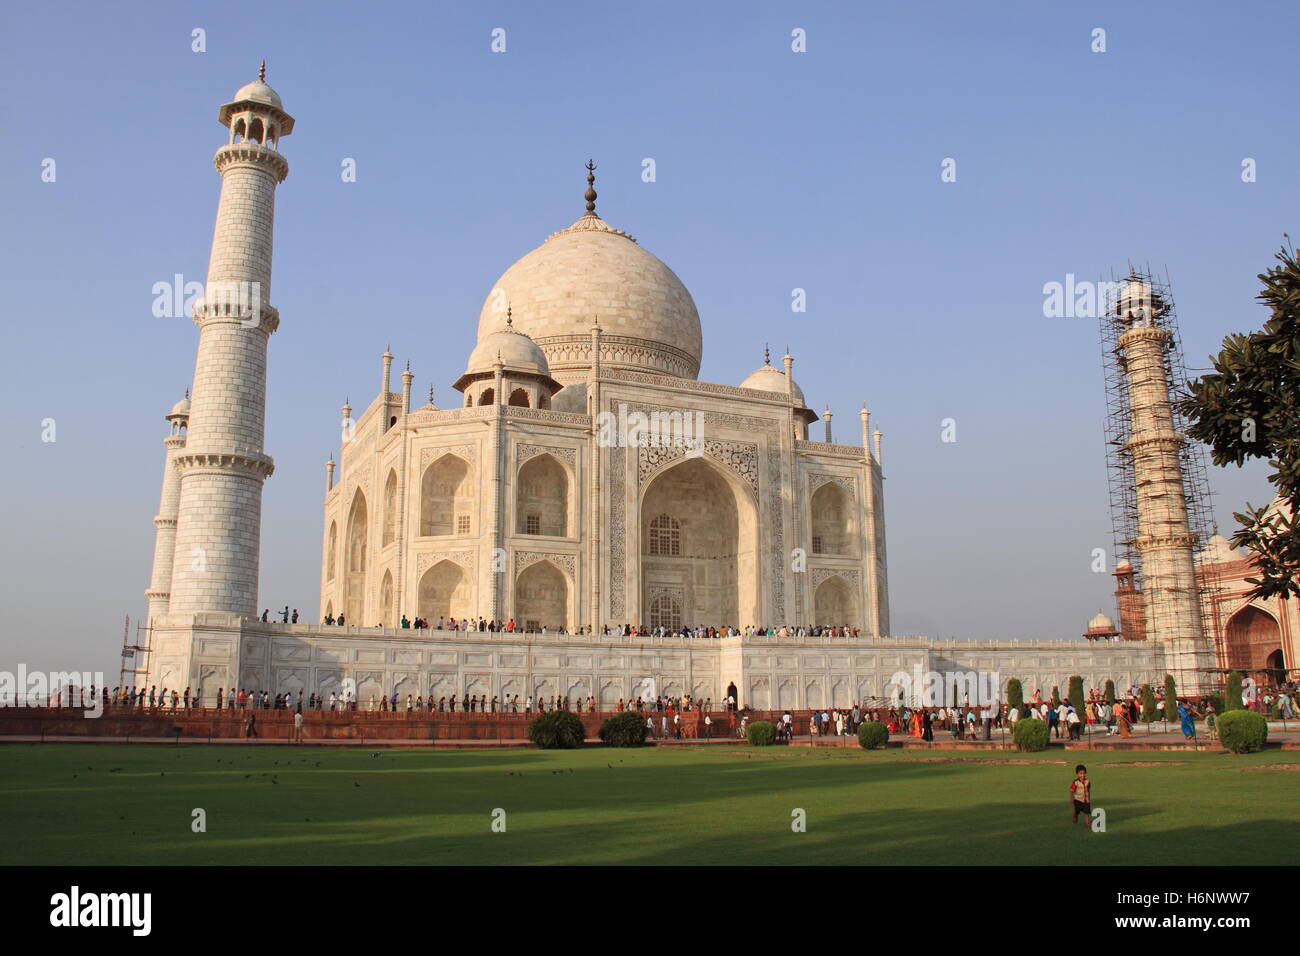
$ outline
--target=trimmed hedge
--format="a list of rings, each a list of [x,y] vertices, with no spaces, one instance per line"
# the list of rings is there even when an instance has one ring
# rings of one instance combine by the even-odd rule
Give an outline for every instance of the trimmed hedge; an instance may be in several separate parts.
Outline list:
[[[1179,719],[1177,711],[1178,706],[1176,686],[1173,676],[1167,674],[1164,679],[1164,720],[1171,722]]]
[[[1024,707],[1023,690],[1022,682],[1017,678],[1010,678],[1007,684],[1006,695],[1009,708],[1014,708],[1023,711]]]
[[[860,746],[864,749],[880,749],[885,746],[889,738],[888,728],[881,722],[868,721],[861,724],[858,733]]]
[[[1154,691],[1149,684],[1142,685],[1140,697],[1142,712],[1142,720],[1148,723],[1153,722],[1158,715],[1157,703]]]
[[[644,715],[634,711],[624,711],[608,718],[603,722],[599,730],[599,736],[604,745],[620,747],[632,747],[644,744],[647,732]]]
[[[769,721],[754,721],[747,725],[746,732],[748,743],[752,746],[766,746],[773,745],[776,740],[776,727]]]
[[[1228,676],[1224,697],[1224,711],[1229,711],[1245,709],[1242,697],[1242,676],[1240,672],[1233,671]]]
[[[550,711],[540,715],[528,725],[528,739],[540,749],[576,749],[584,743],[585,731],[581,720],[576,714],[567,711]]]
[[[1016,721],[1013,738],[1017,750],[1027,752],[1043,751],[1047,748],[1049,736],[1048,726],[1040,718],[1027,717]]]
[[[1231,710],[1224,713],[1217,721],[1218,735],[1225,748],[1234,753],[1241,754],[1262,750],[1267,739],[1268,731],[1266,719],[1260,714],[1245,710]]]
[[[1115,684],[1113,679],[1108,679],[1105,683],[1103,698],[1107,704],[1115,704]]]
[[[1069,677],[1067,694],[1069,703],[1073,706],[1080,721],[1081,731],[1087,731],[1087,712],[1085,708],[1085,697],[1082,676],[1074,675]]]

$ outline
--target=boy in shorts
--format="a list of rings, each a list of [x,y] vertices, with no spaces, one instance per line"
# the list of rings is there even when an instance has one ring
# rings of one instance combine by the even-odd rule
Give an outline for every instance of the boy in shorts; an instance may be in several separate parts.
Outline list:
[[[1072,823],[1078,823],[1081,814],[1085,825],[1090,827],[1091,819],[1090,794],[1091,784],[1087,777],[1086,767],[1081,764],[1076,766],[1076,777],[1070,785],[1069,790],[1073,806],[1073,816]]]

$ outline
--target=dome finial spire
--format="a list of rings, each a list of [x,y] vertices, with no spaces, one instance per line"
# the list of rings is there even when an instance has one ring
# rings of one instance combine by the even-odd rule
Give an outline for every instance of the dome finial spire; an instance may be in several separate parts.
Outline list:
[[[263,58],[260,65],[258,78],[263,82],[265,82],[266,74],[266,62]]]
[[[594,174],[596,167],[593,160],[590,158],[585,167],[588,171],[587,181],[588,187],[584,195],[586,202],[586,210],[588,215],[595,215],[595,201],[597,197],[597,193],[594,189],[594,183],[595,179]]]
[[[770,365],[770,355],[769,344],[765,342],[764,351],[764,365]]]

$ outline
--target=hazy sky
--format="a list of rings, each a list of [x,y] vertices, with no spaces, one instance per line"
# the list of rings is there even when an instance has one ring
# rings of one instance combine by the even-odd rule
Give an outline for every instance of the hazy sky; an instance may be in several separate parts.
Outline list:
[[[153,317],[154,282],[204,279],[220,183],[210,158],[227,137],[215,114],[262,60],[298,127],[281,145],[292,171],[277,195],[274,301],[283,323],[271,340],[266,448],[278,464],[265,489],[261,603],[317,611],[324,461],[337,444],[343,398],[362,409],[377,392],[384,345],[415,370],[417,397],[433,382],[445,407],[473,343],[482,300],[508,265],[581,215],[586,158],[597,160],[600,213],[670,265],[696,297],[706,337],[701,379],[736,384],[761,363],[764,342],[794,351],[796,378],[817,411],[831,404],[840,441],[855,441],[864,399],[883,430],[891,609],[895,633],[979,637],[1076,637],[1098,608],[1112,612],[1111,577],[1090,571],[1092,548],[1111,546],[1102,429],[1104,400],[1096,320],[1043,317],[1043,284],[1149,263],[1172,277],[1189,365],[1203,367],[1225,333],[1257,329],[1267,314],[1253,299],[1285,231],[1297,228],[1299,131],[1291,116],[1298,20],[1294,4],[1127,3],[550,3],[257,3],[7,4],[0,25],[0,59],[6,82],[0,162],[4,488],[0,501],[0,667],[117,669],[123,616],[144,612],[169,410],[191,382],[198,331],[189,319]],[[1210,472],[1221,527],[1244,502],[1271,498],[1262,468]],[[807,313],[790,311],[792,288],[807,290]],[[490,51],[492,29],[505,29],[506,53]],[[357,161],[358,182],[341,181],[344,158]],[[807,53],[791,52],[794,29],[806,30]],[[657,182],[641,182],[644,158],[656,160]],[[956,420],[957,442],[939,440],[947,417]],[[1244,159],[1256,160],[1257,182],[1242,182]],[[194,28],[206,30],[206,52],[192,52]],[[940,181],[946,158],[956,160],[956,182]],[[57,441],[42,442],[42,420],[53,418]],[[1105,29],[1105,52],[1092,52],[1094,28]],[[42,182],[43,160],[55,160],[56,181]]]

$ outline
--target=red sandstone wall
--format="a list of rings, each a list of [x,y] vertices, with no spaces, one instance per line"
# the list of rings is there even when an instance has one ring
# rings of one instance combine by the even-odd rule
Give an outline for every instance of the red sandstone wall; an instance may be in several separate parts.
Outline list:
[[[272,710],[238,711],[207,709],[176,712],[110,708],[97,718],[88,718],[83,710],[72,708],[0,708],[0,737],[20,735],[171,738],[179,726],[181,739],[242,738],[247,717],[255,713],[259,738],[288,740],[292,736],[293,712]],[[485,740],[524,740],[531,717],[521,713],[423,713],[352,711],[304,711],[304,737],[308,739]],[[612,713],[580,713],[588,738],[596,738],[601,723]],[[723,712],[713,712],[713,737],[729,736],[728,715]],[[797,734],[807,732],[810,711],[792,711]],[[750,712],[750,719],[778,720],[778,712]],[[683,736],[688,736],[687,723],[699,712],[683,712]],[[654,711],[656,735],[661,731],[663,714]]]

